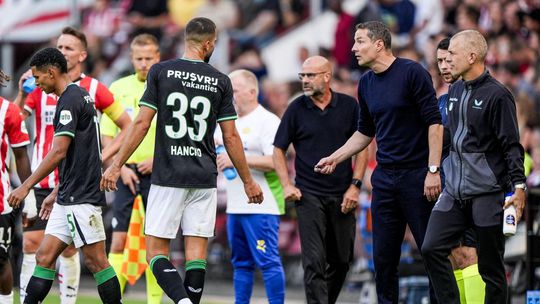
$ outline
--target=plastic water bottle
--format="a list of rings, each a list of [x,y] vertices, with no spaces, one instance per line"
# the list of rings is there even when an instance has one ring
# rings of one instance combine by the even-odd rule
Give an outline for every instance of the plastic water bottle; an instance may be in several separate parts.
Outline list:
[[[516,232],[517,227],[516,218],[516,210],[514,205],[513,204],[505,209],[504,208],[503,221],[503,234],[506,236],[513,236]],[[508,193],[506,194],[505,195],[505,204],[509,200],[513,193]]]
[[[225,168],[223,171],[224,175],[228,180],[232,180],[237,177],[237,173],[235,169],[233,168]],[[225,148],[223,145],[219,145],[218,147],[217,145],[216,152],[217,154],[221,154],[221,153],[225,152]]]
[[[35,82],[35,78],[33,76],[28,78],[23,82],[23,83],[22,87],[23,91],[27,93],[27,94],[30,93],[35,90],[36,86]]]

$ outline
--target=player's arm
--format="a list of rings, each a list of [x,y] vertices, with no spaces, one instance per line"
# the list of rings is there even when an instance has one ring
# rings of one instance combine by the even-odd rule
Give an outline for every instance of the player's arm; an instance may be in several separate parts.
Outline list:
[[[321,159],[314,169],[316,173],[329,174],[333,173],[337,165],[343,161],[364,150],[369,144],[372,141],[373,137],[369,137],[358,131],[356,131],[349,139],[345,144],[329,156]]]
[[[244,187],[250,203],[261,203],[263,200],[263,195],[259,185],[254,181],[249,170],[249,167],[246,160],[241,139],[236,129],[234,120],[227,120],[219,122],[222,133],[223,142],[227,152],[243,183],[244,183]]]
[[[101,190],[108,191],[117,191],[116,183],[120,175],[121,168],[143,140],[149,129],[153,118],[156,113],[156,110],[147,106],[142,106],[136,118],[126,131],[126,135],[118,152],[114,158],[112,164],[105,172],[100,183]]]
[[[23,182],[31,175],[31,167],[30,162],[27,151],[26,146],[21,146],[23,147],[14,147],[12,148],[16,163],[17,172],[19,177],[20,181]]]
[[[105,162],[111,158],[114,154],[118,152],[123,141],[127,129],[131,123],[131,119],[127,113],[121,105],[119,105],[122,111],[120,115],[115,119],[111,118],[114,116],[109,116],[118,127],[121,131],[111,142],[106,145],[104,143],[104,149],[102,155],[103,162]],[[114,102],[112,106],[120,103]]]
[[[71,143],[72,139],[71,135],[57,135],[53,139],[52,148],[35,171],[35,172],[26,179],[21,186],[14,190],[8,197],[8,203],[13,207],[17,207],[24,199],[28,194],[29,191],[40,181],[50,174],[60,163],[66,156],[69,146]]]

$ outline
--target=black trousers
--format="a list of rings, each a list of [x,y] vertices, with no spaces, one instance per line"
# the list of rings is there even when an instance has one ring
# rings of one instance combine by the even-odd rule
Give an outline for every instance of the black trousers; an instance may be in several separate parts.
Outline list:
[[[429,202],[424,195],[424,183],[427,173],[427,168],[390,168],[382,166],[378,166],[372,175],[371,181],[373,186],[372,199],[373,235],[373,252],[375,271],[375,280],[379,304],[397,304],[399,296],[399,280],[398,265],[400,261],[401,248],[407,224],[413,235],[418,248],[422,247],[427,226],[433,203]],[[430,298],[432,304],[437,303],[433,290],[430,287]]]
[[[448,256],[454,244],[460,239],[467,228],[474,227],[477,235],[478,268],[483,280],[486,284],[485,303],[494,304],[498,303],[505,304],[507,300],[507,286],[503,259],[505,239],[502,230],[502,221],[504,196],[503,192],[483,195],[467,201],[458,201],[444,191],[433,209],[429,222],[422,250],[430,278],[440,303],[448,304],[459,303],[459,292]]]
[[[341,210],[342,197],[324,197],[302,192],[302,199],[296,203],[302,252],[302,260],[304,271],[304,280],[307,303],[331,304],[336,302],[349,269],[350,264],[353,260],[353,250],[356,226],[356,220],[354,210],[344,215]]]

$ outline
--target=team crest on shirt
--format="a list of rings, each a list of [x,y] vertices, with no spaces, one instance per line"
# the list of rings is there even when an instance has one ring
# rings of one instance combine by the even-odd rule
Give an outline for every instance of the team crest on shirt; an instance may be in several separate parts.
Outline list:
[[[256,249],[263,252],[264,253],[266,253],[266,245],[264,240],[257,240],[257,244]]]
[[[59,121],[62,125],[66,125],[72,121],[72,116],[70,111],[68,110],[62,110],[60,113]]]

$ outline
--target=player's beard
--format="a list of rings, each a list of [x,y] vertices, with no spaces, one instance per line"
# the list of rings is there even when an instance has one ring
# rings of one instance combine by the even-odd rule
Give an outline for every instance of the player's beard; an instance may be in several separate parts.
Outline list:
[[[207,63],[209,63],[211,57],[213,53],[213,49],[212,51],[206,54],[204,58],[204,62]]]

